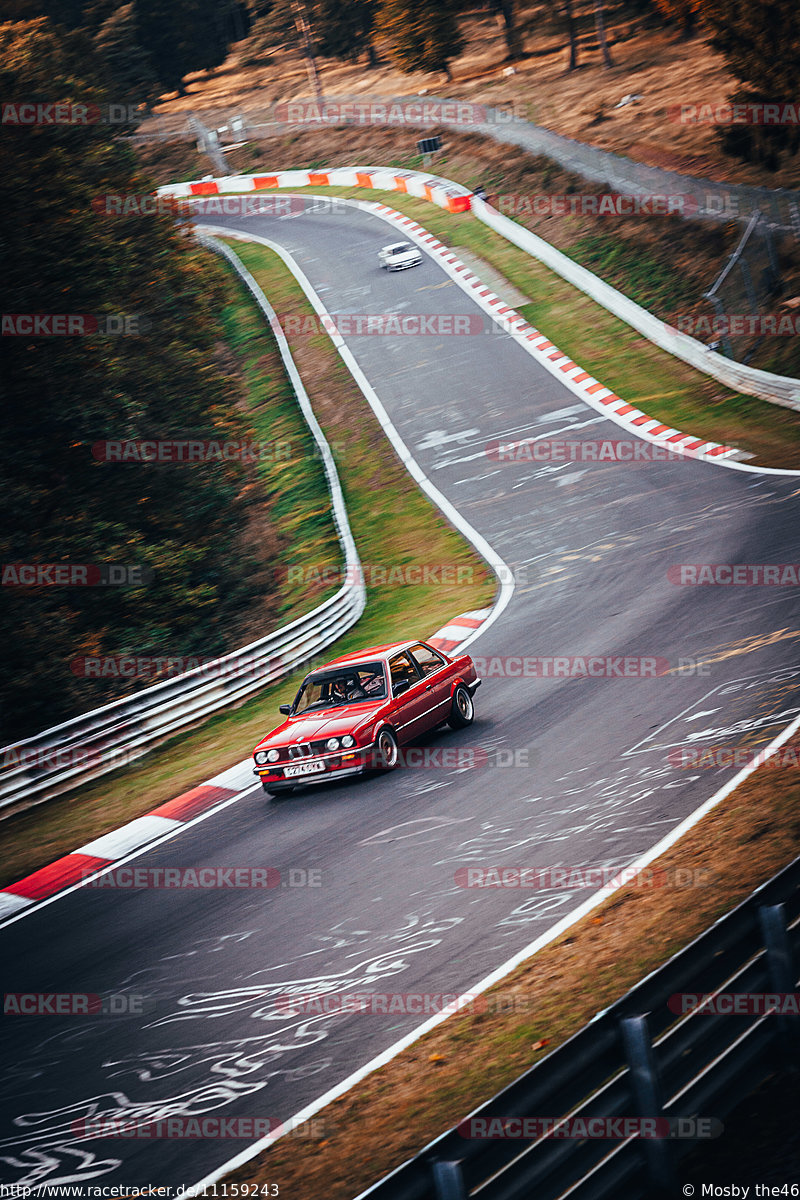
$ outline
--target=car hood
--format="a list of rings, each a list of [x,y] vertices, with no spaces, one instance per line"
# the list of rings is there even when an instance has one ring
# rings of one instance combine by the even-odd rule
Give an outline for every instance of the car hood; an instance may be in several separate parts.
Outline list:
[[[255,749],[268,748],[332,737],[340,737],[348,733],[352,734],[371,723],[380,704],[373,701],[368,703],[352,704],[333,710],[328,710],[303,716],[291,717],[265,737]]]

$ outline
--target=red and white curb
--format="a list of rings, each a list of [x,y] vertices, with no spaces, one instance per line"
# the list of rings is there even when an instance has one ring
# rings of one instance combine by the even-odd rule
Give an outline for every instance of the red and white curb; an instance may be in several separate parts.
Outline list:
[[[224,802],[240,794],[241,789],[232,789],[229,785],[233,772],[240,772],[243,764],[237,766],[159,806],[151,812],[125,824],[116,830],[102,835],[17,882],[0,889],[0,920],[19,914],[33,905],[83,883],[121,860],[133,856]]]
[[[244,193],[256,193],[271,190],[315,186],[360,187],[385,191],[394,191],[428,201],[453,213],[470,211],[472,193],[462,185],[442,178],[413,171],[388,168],[353,167],[316,171],[295,169],[270,173],[250,174],[161,185],[155,195],[206,199],[210,197]],[[204,216],[223,215],[230,211],[223,199],[218,208],[212,203],[203,205]]]
[[[252,765],[250,757],[216,776],[116,829],[101,835],[68,854],[12,884],[0,889],[0,922],[20,915],[39,903],[87,883],[116,864],[142,853],[200,817],[212,815],[213,811],[258,786],[251,775]],[[426,640],[448,654],[467,639],[476,636],[492,611],[484,608],[460,615]]]
[[[468,612],[455,617],[446,625],[435,632],[432,636],[427,639],[427,643],[449,655],[477,634],[489,616],[492,610],[487,608]]]
[[[535,359],[589,406],[636,436],[688,457],[713,461],[728,460],[747,457],[745,453],[733,447],[706,440],[671,427],[650,416],[617,395],[572,360],[492,291],[437,238],[412,219],[381,203],[357,201],[359,206],[402,228],[405,235],[438,259],[448,274],[512,337]]]
[[[745,451],[688,434],[667,425],[624,400],[573,361],[522,316],[502,301],[442,243],[414,220],[379,202],[339,200],[366,209],[401,227],[405,234],[439,259],[447,272],[489,315],[535,359],[585,403],[632,434],[679,454],[706,461],[732,461],[751,457]],[[157,189],[157,194],[202,199],[219,195],[221,207],[228,195],[296,187],[331,186],[392,190],[430,201],[452,213],[469,212],[472,194],[464,187],[447,180],[417,172],[363,167],[322,171],[294,170],[266,174],[233,176],[165,185]],[[203,211],[206,218],[213,213]]]

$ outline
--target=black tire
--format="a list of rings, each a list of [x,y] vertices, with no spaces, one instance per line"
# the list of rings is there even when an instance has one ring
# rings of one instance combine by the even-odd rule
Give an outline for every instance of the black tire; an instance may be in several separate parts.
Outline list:
[[[294,787],[275,789],[271,789],[265,785],[262,785],[265,794],[271,799],[279,799],[285,796],[291,795],[294,791]]]
[[[376,769],[380,771],[387,771],[396,768],[399,756],[399,750],[397,740],[393,732],[389,728],[385,728],[380,731],[376,740],[376,749],[375,753]]]
[[[447,721],[448,725],[453,729],[460,729],[469,726],[474,718],[474,706],[472,698],[468,690],[463,684],[459,684],[453,695],[451,713]]]

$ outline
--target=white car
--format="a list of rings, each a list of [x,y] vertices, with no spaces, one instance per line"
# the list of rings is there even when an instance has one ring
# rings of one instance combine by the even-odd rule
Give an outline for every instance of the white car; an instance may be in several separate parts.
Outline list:
[[[382,269],[393,270],[402,270],[419,265],[422,261],[422,253],[418,247],[408,242],[400,242],[386,246],[380,250],[378,255]]]

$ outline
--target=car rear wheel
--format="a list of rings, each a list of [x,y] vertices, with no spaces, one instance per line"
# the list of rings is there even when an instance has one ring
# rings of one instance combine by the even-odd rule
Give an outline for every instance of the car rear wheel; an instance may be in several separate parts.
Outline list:
[[[452,729],[464,728],[472,723],[474,716],[474,706],[472,698],[468,690],[463,684],[459,684],[453,694],[451,713],[448,719],[448,723]]]
[[[376,766],[378,770],[392,770],[397,764],[399,755],[397,739],[390,729],[386,728],[379,733],[376,743]]]

